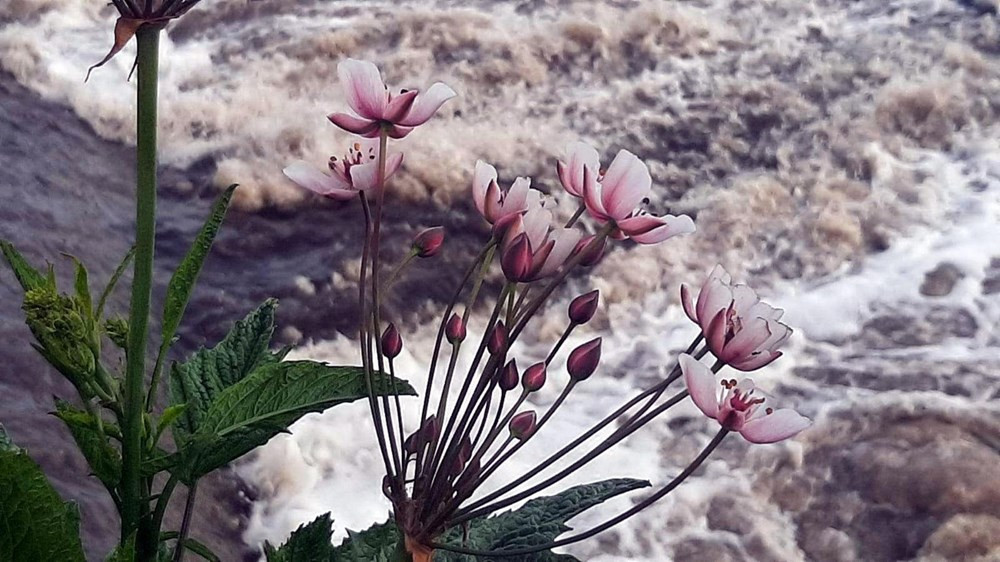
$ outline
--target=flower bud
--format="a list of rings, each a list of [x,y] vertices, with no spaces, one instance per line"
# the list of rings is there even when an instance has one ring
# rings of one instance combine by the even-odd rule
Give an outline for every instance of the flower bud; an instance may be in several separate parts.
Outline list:
[[[438,253],[443,243],[445,236],[445,229],[439,225],[422,231],[414,237],[411,248],[417,257],[424,258],[432,257]]]
[[[500,378],[498,384],[501,389],[506,392],[511,390],[517,386],[519,379],[519,374],[515,359],[511,359],[502,370],[500,373]]]
[[[496,355],[503,353],[506,349],[508,344],[508,336],[506,328],[502,321],[499,321],[494,327],[488,341],[488,349],[491,354]]]
[[[529,410],[516,415],[509,421],[509,430],[512,436],[520,440],[530,437],[536,428],[536,413]]]
[[[453,313],[446,326],[446,337],[450,343],[454,344],[462,342],[466,336],[466,329],[465,324],[462,319],[457,313]]]
[[[571,303],[568,311],[569,317],[573,324],[578,325],[585,324],[591,320],[597,310],[599,302],[599,290],[594,290],[585,294],[576,297]]]
[[[393,322],[389,324],[382,334],[381,341],[382,352],[387,358],[392,359],[398,356],[402,349],[403,341]]]
[[[606,245],[606,238],[601,240],[600,244],[592,244],[595,238],[594,234],[583,238],[578,243],[574,251],[574,255],[583,252],[580,263],[579,264],[586,267],[592,266],[599,262],[603,255]]]
[[[546,367],[544,362],[540,362],[533,365],[526,370],[521,381],[524,388],[527,392],[534,392],[542,388],[546,379]]]
[[[533,258],[529,240],[526,233],[522,233],[514,237],[510,244],[504,249],[501,258],[501,269],[508,280],[512,282],[521,282],[529,280],[532,268]]]
[[[591,376],[595,371],[599,364],[601,356],[601,350],[602,338],[596,338],[575,348],[570,354],[567,361],[567,370],[573,381],[580,381],[585,380]]]

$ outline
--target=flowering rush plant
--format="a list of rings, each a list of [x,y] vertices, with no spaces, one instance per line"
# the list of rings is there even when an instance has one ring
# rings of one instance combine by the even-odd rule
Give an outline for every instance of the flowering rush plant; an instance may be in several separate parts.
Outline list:
[[[442,313],[421,396],[420,418],[404,420],[399,392],[375,382],[381,372],[396,377],[394,361],[405,345],[395,325],[383,316],[381,301],[414,258],[431,258],[440,251],[445,235],[440,226],[417,234],[405,259],[389,273],[382,259],[380,232],[389,181],[404,159],[388,142],[411,134],[456,93],[444,84],[393,94],[373,63],[348,59],[337,68],[351,113],[337,112],[327,117],[336,126],[359,137],[343,159],[331,158],[326,171],[298,162],[287,167],[284,174],[303,187],[333,200],[358,199],[365,223],[359,284],[361,363],[367,381],[368,403],[385,473],[382,491],[393,506],[391,520],[352,537],[331,551],[368,560],[446,560],[464,556],[533,559],[554,548],[587,539],[631,517],[671,492],[696,470],[731,431],[752,443],[773,443],[796,435],[811,423],[792,409],[778,408],[747,379],[719,377],[726,367],[743,372],[758,370],[777,359],[792,330],[780,321],[782,311],[762,302],[749,286],[734,283],[723,267],[716,267],[696,294],[684,285],[680,292],[684,310],[695,326],[691,343],[666,377],[645,389],[520,476],[485,491],[498,469],[537,436],[578,386],[599,372],[602,340],[598,337],[569,350],[564,364],[568,377],[554,403],[540,410],[531,405],[531,395],[552,382],[549,370],[574,330],[590,321],[599,308],[598,290],[577,296],[569,305],[562,334],[543,360],[532,363],[519,356],[517,342],[531,322],[550,310],[544,306],[569,276],[597,266],[610,244],[629,239],[644,245],[661,243],[696,230],[689,216],[654,215],[642,208],[653,186],[647,166],[633,153],[621,149],[604,170],[597,149],[578,141],[555,166],[561,185],[579,206],[566,223],[556,223],[552,198],[531,187],[530,177],[502,183],[495,167],[480,160],[471,171],[471,195],[476,209],[491,231]],[[561,537],[566,519],[610,497],[650,485],[646,482],[619,478],[573,488],[550,497],[540,495],[688,397],[696,407],[719,426],[716,434],[686,468],[630,508],[585,531]],[[318,529],[328,539],[330,519],[326,516],[295,532],[283,549],[270,549],[271,556],[301,550]],[[458,368],[459,352],[468,346],[474,350],[469,368]],[[494,293],[483,282],[498,270],[503,279]],[[493,515],[524,500],[529,500],[520,510]],[[565,466],[558,462],[573,452],[577,459]],[[482,335],[477,342],[468,338],[471,328]]]

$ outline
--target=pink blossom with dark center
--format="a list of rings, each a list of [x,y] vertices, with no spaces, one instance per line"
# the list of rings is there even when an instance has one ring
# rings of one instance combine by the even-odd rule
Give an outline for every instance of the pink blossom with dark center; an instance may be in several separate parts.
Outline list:
[[[491,224],[496,224],[506,218],[523,213],[529,209],[529,204],[536,204],[540,199],[540,192],[531,188],[531,179],[524,177],[517,177],[508,189],[501,188],[498,183],[498,175],[496,170],[493,166],[482,161],[477,161],[475,169],[472,187],[474,203],[480,214]]]
[[[741,371],[752,371],[770,363],[782,355],[778,348],[785,343],[792,333],[792,329],[779,321],[784,311],[763,302],[751,288],[744,284],[733,284],[730,274],[720,266],[716,266],[702,287],[696,302],[692,297],[690,290],[685,284],[681,288],[681,302],[688,317],[700,326],[712,352],[721,361]]]
[[[342,159],[331,157],[328,164],[328,171],[324,172],[303,161],[297,161],[284,168],[283,173],[296,184],[316,193],[335,200],[347,200],[357,197],[360,191],[372,191],[377,188],[378,170],[379,144],[377,140],[366,140],[353,143],[348,152]],[[403,160],[403,153],[393,153],[386,158],[385,181],[397,171]]]
[[[514,215],[504,221],[505,225],[501,247],[501,265],[508,280],[515,282],[524,282],[533,281],[554,275],[572,255],[582,235],[579,231],[571,228],[552,228],[552,212],[539,205],[534,205],[522,215]]]
[[[685,215],[676,216],[672,215],[656,216],[648,213],[640,208],[651,190],[652,180],[646,164],[628,150],[620,150],[606,172],[600,176],[595,150],[579,143],[571,146],[570,163],[560,166],[560,177],[568,192],[583,199],[588,213],[601,224],[612,222],[616,227],[612,234],[616,239],[630,238],[641,244],[655,244],[677,235],[694,232],[695,228],[692,219]]]
[[[395,95],[390,93],[376,66],[372,62],[348,59],[338,64],[338,76],[344,88],[348,104],[355,114],[335,112],[328,116],[329,120],[339,127],[349,132],[370,138],[378,137],[381,128],[385,128],[391,138],[403,138],[415,127],[427,122],[444,103],[457,95],[448,85],[438,82],[423,92],[416,90],[404,90]]]
[[[790,408],[773,409],[767,405],[769,399],[761,393],[755,390],[753,382],[748,378],[737,382],[735,378],[721,381],[721,388],[710,368],[690,355],[682,354],[679,360],[687,388],[693,402],[705,415],[718,421],[724,429],[740,433],[749,442],[762,444],[778,442],[792,437],[811,425],[811,421]]]

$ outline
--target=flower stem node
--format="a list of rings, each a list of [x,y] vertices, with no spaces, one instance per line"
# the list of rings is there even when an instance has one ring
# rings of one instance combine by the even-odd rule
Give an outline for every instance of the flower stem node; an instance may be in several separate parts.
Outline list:
[[[601,352],[602,338],[596,338],[575,348],[570,354],[567,361],[567,370],[572,380],[577,382],[585,380],[591,376],[596,370],[599,364],[601,356]]]

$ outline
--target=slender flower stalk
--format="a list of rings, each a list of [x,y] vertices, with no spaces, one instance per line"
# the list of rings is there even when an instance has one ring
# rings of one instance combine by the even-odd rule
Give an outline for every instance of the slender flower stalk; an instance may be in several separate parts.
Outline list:
[[[569,379],[554,402],[543,411],[526,403],[555,376],[553,362],[575,330],[589,322],[599,309],[597,290],[577,297],[570,305],[567,325],[544,359],[521,372],[517,370],[518,340],[572,273],[597,264],[614,241],[629,238],[641,244],[655,244],[695,229],[687,216],[653,216],[641,209],[653,181],[645,164],[629,151],[620,151],[606,172],[600,171],[597,151],[581,143],[571,146],[569,160],[556,166],[565,190],[582,202],[566,225],[555,225],[549,201],[523,176],[501,189],[496,168],[480,160],[472,175],[472,201],[491,229],[491,236],[470,265],[443,312],[431,355],[419,418],[407,436],[397,395],[395,408],[371,386],[375,371],[395,373],[393,361],[403,346],[394,325],[383,326],[381,300],[393,283],[381,283],[381,227],[389,177],[403,157],[389,152],[389,139],[401,138],[432,116],[455,92],[440,83],[421,95],[409,90],[390,95],[375,65],[349,59],[338,67],[353,114],[333,113],[329,118],[344,130],[380,141],[371,152],[375,164],[351,160],[344,169],[332,166],[330,175],[292,166],[285,173],[307,188],[335,198],[359,192],[366,223],[359,291],[362,312],[359,329],[370,409],[386,473],[384,484],[401,536],[396,555],[403,560],[429,561],[436,549],[489,557],[525,555],[585,539],[631,517],[663,497],[696,471],[729,432],[760,426],[757,397],[745,382],[724,381],[729,393],[708,399],[710,379],[727,364],[739,369],[771,357],[786,335],[773,336],[749,315],[761,312],[776,323],[777,317],[740,290],[710,287],[712,318],[706,322],[698,305],[695,319],[702,331],[667,374],[548,457],[489,494],[476,497],[483,484],[542,431],[574,395],[574,389],[597,375],[603,340],[599,336],[573,348],[564,364]],[[681,473],[632,508],[587,531],[530,549],[480,551],[438,542],[445,531],[528,498],[567,478],[690,396],[686,389],[664,398],[669,387],[683,374],[700,410],[722,424],[719,433]],[[413,257],[431,258],[439,252],[444,233],[439,227],[419,233],[389,280],[394,281]],[[756,434],[774,440],[789,437],[802,423],[781,413],[767,429]],[[467,367],[459,358],[468,336],[482,334]],[[712,370],[697,361],[711,351],[718,359]],[[476,322],[473,313],[479,307],[491,311],[484,322]],[[498,269],[505,279],[498,291],[490,283]],[[582,449],[582,454],[567,466],[563,458]],[[443,375],[438,373],[445,352],[449,355]],[[695,311],[685,292],[685,311]],[[719,300],[729,293],[731,302]]]
[[[158,58],[160,28],[156,26],[142,26],[137,33],[138,51],[136,64],[138,74],[137,103],[137,139],[136,250],[129,322],[127,359],[124,388],[124,414],[122,450],[122,542],[126,541],[139,526],[143,502],[141,498],[141,472],[143,432],[142,416],[145,409],[145,371],[155,240],[155,222],[157,187],[156,169]]]

